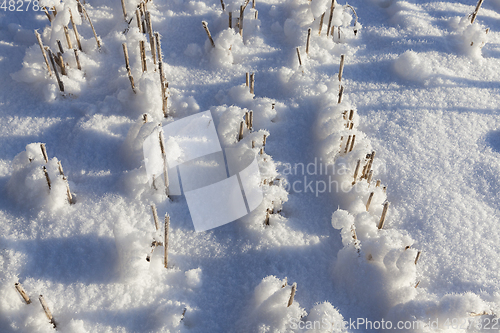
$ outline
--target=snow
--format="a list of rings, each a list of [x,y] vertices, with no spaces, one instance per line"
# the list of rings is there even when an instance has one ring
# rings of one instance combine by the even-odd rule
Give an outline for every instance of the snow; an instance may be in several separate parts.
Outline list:
[[[219,1],[148,1],[153,29],[161,35],[168,118],[163,117],[159,69],[152,57],[148,35],[139,31],[134,13],[139,0],[125,0],[130,25],[124,21],[120,2],[86,1],[84,5],[101,41],[99,49],[87,19],[80,15],[76,0],[41,0],[42,5],[56,6],[58,14],[50,23],[44,13],[31,10],[16,12],[0,9],[0,208],[0,332],[54,332],[37,298],[43,294],[60,332],[376,332],[384,328],[348,325],[352,321],[412,322],[412,332],[480,332],[473,324],[466,330],[447,324],[497,320],[500,312],[499,246],[500,126],[500,65],[499,0],[484,2],[473,25],[469,21],[475,2],[382,0],[337,2],[332,16],[333,33],[327,38],[330,0],[258,0],[245,8],[242,36],[236,26],[241,3],[227,0],[224,12]],[[60,92],[54,75],[50,76],[33,30],[37,29],[45,46],[57,52],[60,39],[68,74],[61,76],[66,91]],[[155,173],[164,169],[157,138],[163,127],[172,195],[167,199],[164,182],[151,178],[148,162],[156,163]],[[77,43],[70,20],[70,9],[81,38],[80,71],[62,28],[68,26],[73,49]],[[196,221],[208,222],[215,212],[235,221],[213,229],[196,227]],[[217,197],[210,191],[199,192],[194,207],[190,192],[220,182],[233,182]],[[170,215],[167,269],[164,265],[164,215]],[[121,44],[126,42],[136,91],[131,88]],[[371,183],[361,176],[374,151]],[[142,70],[139,40],[146,44],[146,73]],[[32,300],[26,305],[14,285],[19,282]],[[245,84],[246,73],[255,74],[255,92]],[[240,123],[245,124],[252,110],[253,128],[244,127],[240,138]],[[151,204],[158,208],[159,230],[155,228]],[[209,41],[201,22],[206,21],[216,46]],[[341,54],[346,58],[341,82],[338,77]],[[384,203],[389,203],[383,226],[379,229]],[[308,55],[305,45],[309,27],[312,31]],[[228,29],[228,11],[232,11],[233,29]],[[42,156],[41,143],[46,144],[48,161]],[[209,153],[199,142],[216,146]],[[344,90],[341,103],[337,100],[341,84]],[[326,11],[319,36],[319,21]],[[300,67],[296,47],[303,58]]]

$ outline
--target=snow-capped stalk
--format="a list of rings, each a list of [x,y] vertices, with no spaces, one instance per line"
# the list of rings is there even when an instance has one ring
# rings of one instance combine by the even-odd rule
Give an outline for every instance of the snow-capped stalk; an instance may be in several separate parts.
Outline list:
[[[267,136],[265,133],[263,136],[263,147],[267,146],[266,145],[267,140]]]
[[[360,166],[361,160],[357,160],[359,161],[357,162],[354,174],[354,179],[352,185],[355,185],[357,178]]]
[[[140,33],[143,33],[142,26],[140,11],[139,9],[136,9],[135,14],[138,28]]]
[[[151,16],[149,11],[147,11],[146,14],[146,20],[148,27],[149,38],[151,51],[153,62],[155,65],[157,64],[156,53],[155,41],[153,28],[152,27],[152,23]]]
[[[479,10],[483,2],[483,0],[479,0],[473,13],[471,19],[471,24],[473,24],[477,16]]]
[[[39,295],[39,300],[44,311],[47,317],[50,321],[54,328],[56,328],[56,324],[53,317],[45,300],[43,296],[44,295]]]
[[[43,56],[48,70],[50,76],[52,76],[52,71],[51,71],[47,56],[41,39],[40,35],[36,29],[35,32],[34,30],[38,42]]]
[[[418,251],[415,259],[415,263],[414,261],[415,265],[416,265],[420,257],[422,251]]]
[[[223,13],[225,10],[225,5],[223,0],[220,0]]]
[[[322,28],[325,14],[327,12],[324,12],[321,17],[320,19],[319,28],[318,35],[321,35]]]
[[[81,70],[81,66],[79,58],[78,51],[77,49],[74,49],[75,58],[77,65],[78,70]]]
[[[240,36],[242,36],[243,32],[243,25],[244,11],[245,7],[244,6],[240,6],[240,14],[238,23],[239,31]]]
[[[125,4],[125,0],[121,0],[122,10],[123,10],[124,20],[127,21],[127,13]]]
[[[145,44],[143,40],[140,40],[139,42],[140,46],[140,50],[141,60],[142,69],[143,73],[147,71],[146,56],[145,48]]]
[[[55,73],[56,78],[61,92],[64,92],[64,87],[63,83],[60,78],[55,63],[53,54],[47,46],[46,49],[48,51],[52,66]]]
[[[295,282],[292,286],[291,293],[288,303],[287,307],[290,307],[293,303],[296,290],[297,285]]]
[[[306,54],[309,55],[310,40],[311,36],[311,31],[312,31],[310,27],[308,30],[308,33],[306,43]]]
[[[345,59],[345,55],[342,54],[341,57],[340,65],[339,69],[339,73],[338,78],[339,78],[339,82],[341,82],[342,78],[343,71]]]
[[[134,80],[130,70],[129,59],[128,51],[126,43],[123,43],[122,45],[124,54],[126,67],[128,76],[131,84],[132,89],[136,94]]]
[[[67,44],[68,48],[68,49],[72,49],[73,48],[72,45],[69,33],[68,28],[67,26],[63,26],[63,28]]]
[[[330,13],[328,25],[327,32],[327,37],[329,36],[330,32],[331,24],[333,16],[333,13],[335,5],[335,0],[332,0],[330,9]]]
[[[374,194],[374,192],[371,192],[367,201],[366,206],[366,211],[368,211]]]
[[[157,55],[158,62],[162,62],[163,60],[161,46],[161,35],[157,32],[156,31],[154,35],[155,37],[155,41],[156,45]]]
[[[80,0],[77,0],[77,1],[80,6],[82,10],[82,11],[89,22],[90,25],[94,35],[99,51],[101,49],[101,45],[96,33],[96,32],[89,16],[86,10],[83,5],[80,4]]]
[[[351,226],[352,239],[353,238],[355,240],[357,240],[357,236],[354,224]]]
[[[238,142],[242,140],[243,138],[244,122],[242,121],[240,122],[239,131],[238,138]]]
[[[386,216],[389,205],[389,202],[385,202],[381,217],[379,222],[378,229],[382,229],[383,228]]]
[[[344,88],[343,85],[341,85],[339,93],[338,102],[339,105],[342,101],[343,93]]]
[[[73,15],[72,17],[71,9],[69,9],[70,19],[75,36],[76,41],[77,41],[78,48],[81,52],[82,50],[82,48],[78,32],[76,25],[74,22]]]
[[[43,158],[44,158],[46,164],[47,162],[48,164],[48,156],[46,151],[46,147],[44,143],[41,143],[40,146]]]
[[[356,135],[353,135],[351,143],[349,150],[350,153],[353,149],[355,141]],[[352,128],[352,122],[351,124],[351,130]]]
[[[253,72],[250,76],[250,93],[253,94],[254,94],[255,77],[255,75]]]
[[[229,28],[232,29],[232,13],[230,10],[228,14],[229,18],[229,23],[228,21],[229,25]]]
[[[155,225],[156,232],[157,231],[159,230],[159,222],[158,218],[157,211],[155,204],[152,204],[151,207],[152,212]]]
[[[160,80],[162,99],[162,109],[164,117],[167,118],[168,116],[168,101],[167,90],[166,92],[167,85],[165,82],[163,68],[163,62],[159,62],[159,70]]]
[[[202,21],[203,28],[204,28],[207,34],[208,38],[210,41],[212,45],[212,47],[216,48],[215,47],[215,44],[212,37],[210,32],[206,21]]]
[[[168,214],[166,214],[165,217],[165,221],[164,244],[164,267],[167,268],[168,268],[168,248],[169,232],[169,228],[170,218]]]
[[[20,283],[15,283],[15,287],[16,289],[19,293],[25,302],[26,304],[30,304],[31,302],[30,298],[24,290]]]
[[[169,183],[168,168],[166,156],[165,146],[164,142],[163,131],[159,130],[159,140],[163,162],[163,169],[164,179],[165,193],[168,198],[169,196]]]
[[[299,47],[297,47],[296,50],[298,58],[299,63],[299,67],[303,66],[302,65],[302,61],[301,59]]]

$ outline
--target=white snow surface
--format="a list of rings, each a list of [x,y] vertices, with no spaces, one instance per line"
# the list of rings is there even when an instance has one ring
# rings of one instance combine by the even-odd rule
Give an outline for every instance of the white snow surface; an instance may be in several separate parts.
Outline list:
[[[100,43],[98,47],[88,20],[79,13],[77,0],[40,0],[40,5],[55,6],[57,14],[50,23],[45,14],[29,6],[18,12],[0,6],[0,254],[0,332],[54,332],[37,298],[43,294],[59,332],[367,332],[390,331],[425,332],[499,332],[500,308],[500,126],[500,0],[485,1],[472,25],[469,18],[476,4],[470,1],[381,0],[336,2],[329,32],[330,0],[262,0],[250,1],[245,10],[241,36],[237,26],[241,2],[226,0],[224,12],[219,1],[148,1],[147,6],[154,31],[160,34],[168,101],[168,118],[163,117],[159,69],[152,56],[149,36],[138,29],[135,13],[139,0],[124,0],[130,24],[124,20],[121,2],[81,1],[94,26]],[[195,232],[184,196],[165,197],[164,181],[149,182],[143,155],[143,140],[163,126],[201,112],[211,112],[222,148],[234,149],[238,158],[257,161],[264,198],[256,210],[232,223],[203,232]],[[61,93],[54,75],[50,76],[33,30],[38,30],[45,45],[57,52],[57,39],[63,44],[67,75],[61,75],[65,90]],[[68,26],[73,49],[77,44],[70,19],[70,9],[81,37],[80,66],[78,70],[73,50],[68,48],[63,26]],[[188,139],[188,132],[166,142],[167,155],[180,160],[184,153],[177,142]],[[136,91],[131,90],[121,44],[126,42]],[[164,215],[170,216],[167,269],[164,265]],[[372,182],[360,178],[374,151]],[[252,110],[253,128],[244,127],[241,141],[238,129]],[[245,85],[245,73],[255,74],[255,93]],[[20,283],[32,301],[26,305],[14,286]],[[142,70],[139,42],[146,44],[146,72]],[[157,206],[160,228],[156,231],[150,205]],[[378,229],[385,202],[390,203],[382,229]],[[338,76],[341,55],[346,56],[341,83]],[[210,42],[201,22],[206,20],[215,44]],[[48,162],[42,157],[41,143],[47,146]],[[308,53],[305,45],[309,28],[312,33]],[[228,12],[232,11],[232,29],[228,29]],[[343,85],[343,99],[339,102],[339,85]],[[72,205],[68,201],[67,185],[72,193]],[[376,326],[383,320],[393,328]],[[359,160],[358,178],[353,178]]]

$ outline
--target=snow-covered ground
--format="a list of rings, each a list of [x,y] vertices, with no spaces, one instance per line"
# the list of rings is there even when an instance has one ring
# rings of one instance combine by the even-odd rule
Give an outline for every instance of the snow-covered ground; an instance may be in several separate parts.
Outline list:
[[[168,87],[168,118],[163,117],[159,68],[152,58],[149,35],[138,30],[135,12],[140,0],[124,0],[129,23],[125,22],[120,1],[102,2],[89,0],[84,4],[102,46],[98,47],[88,20],[79,13],[77,0],[41,0],[41,5],[56,6],[57,14],[51,21],[26,0],[17,12],[8,0],[0,13],[0,332],[50,332],[54,330],[37,298],[43,294],[59,332],[352,332],[398,331],[419,332],[498,332],[500,328],[500,233],[496,225],[500,220],[500,0],[485,0],[473,25],[470,21],[476,2],[371,0],[336,3],[332,19],[333,35],[327,36],[331,2],[327,0],[256,0],[245,7],[242,37],[236,25],[242,1],[217,1],[148,1],[153,30],[160,34],[164,74]],[[265,199],[257,209],[240,220],[196,234],[184,196],[165,197],[163,184],[148,185],[141,145],[154,128],[206,110],[211,111],[222,147],[234,148],[243,156],[257,157]],[[61,94],[54,73],[50,76],[34,32],[37,28],[43,43],[57,54],[60,39],[68,74],[62,76],[65,92]],[[163,244],[155,248],[148,262],[152,241],[163,241],[163,215],[170,215],[168,269],[164,268]],[[70,9],[81,39],[80,71],[73,52],[68,47],[63,27],[67,25],[73,49],[78,47],[70,19]],[[136,92],[131,89],[121,44],[126,43]],[[248,111],[253,111],[253,129],[244,128],[242,140],[237,132]],[[145,41],[147,72],[142,71],[139,41]],[[255,73],[255,94],[245,86],[246,73]],[[155,203],[162,227],[156,232],[150,205]],[[372,182],[360,178],[366,165],[372,163]],[[15,286],[21,284],[32,303],[26,305]],[[389,203],[384,226],[379,229],[384,203]],[[208,24],[215,46],[208,40],[201,21]],[[339,84],[340,55],[346,58]],[[68,203],[66,184],[71,189],[73,205]],[[310,47],[306,55],[306,38],[311,28]],[[167,141],[167,151],[175,153],[175,144]],[[46,145],[48,161],[42,156],[41,143]],[[52,183],[49,191],[44,167]],[[233,30],[227,27],[231,11]],[[343,88],[342,102],[338,97],[340,84]],[[359,160],[358,178],[353,177]],[[59,173],[59,161],[66,179]]]

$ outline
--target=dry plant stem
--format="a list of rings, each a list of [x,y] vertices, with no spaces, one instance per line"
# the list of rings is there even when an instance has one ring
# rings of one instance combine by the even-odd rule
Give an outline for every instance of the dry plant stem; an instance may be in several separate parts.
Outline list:
[[[68,28],[67,26],[63,26],[63,28],[65,35],[67,43],[68,49],[72,49],[73,48],[72,45],[69,33]]]
[[[148,27],[149,37],[151,52],[154,64],[156,65],[157,64],[156,55],[155,41],[154,34],[152,27],[152,22],[150,12],[148,12],[150,11],[146,12],[146,19]]]
[[[30,304],[31,302],[30,298],[29,297],[26,293],[22,287],[20,283],[15,283],[15,287],[16,289],[24,300],[26,304]]]
[[[64,177],[64,171],[62,165],[60,161],[58,161],[58,170],[60,174],[60,175]]]
[[[70,205],[73,204],[73,198],[70,190],[68,180],[67,182],[67,177],[63,176],[63,180],[66,182],[67,194],[68,201]]]
[[[255,142],[256,141],[252,140],[252,148],[255,148]]]
[[[255,77],[255,75],[253,72],[250,76],[250,93],[253,94],[254,94]]]
[[[255,8],[256,2],[256,0],[252,0],[252,8]]]
[[[238,142],[242,140],[243,138],[244,123],[242,120],[240,123],[238,138]]]
[[[214,47],[215,49],[215,44],[212,37],[208,27],[206,21],[202,21],[203,28],[204,28],[210,41],[212,45],[212,47]]]
[[[52,71],[51,71],[47,56],[41,39],[40,34],[35,29],[35,34],[41,50],[43,56],[48,70],[50,76],[52,76]]]
[[[223,0],[220,0],[223,13],[225,10],[225,5]]]
[[[381,183],[380,179],[379,181],[378,179],[376,182],[376,187],[379,187]]]
[[[168,106],[167,99],[166,86],[167,86],[165,82],[163,68],[163,62],[159,62],[159,70],[160,80],[162,99],[162,109],[164,117],[167,118],[168,116]]]
[[[127,47],[125,42],[122,45],[124,54],[127,72],[132,89],[134,93],[136,93],[135,88],[134,80],[132,75],[131,72],[129,64],[129,59]]]
[[[360,166],[361,160],[357,160],[359,161],[357,162],[354,174],[354,179],[352,184],[353,186],[356,182]]]
[[[159,222],[157,212],[156,206],[153,204],[152,203],[151,208],[155,225],[156,232],[157,231],[159,230]]]
[[[53,325],[55,329],[56,325],[56,324],[51,313],[47,304],[42,294],[41,296],[40,294],[39,299],[39,300],[44,311],[47,317]]]
[[[141,40],[140,42],[139,40],[140,47],[140,51],[141,59],[142,69],[143,73],[147,71],[146,57],[145,50],[145,44],[143,40]]]
[[[161,47],[161,35],[157,32],[156,31],[154,35],[155,37],[155,41],[157,50],[158,62],[162,62],[163,60],[162,52]]]
[[[366,211],[368,211],[374,194],[374,192],[371,192],[367,201],[366,206]]]
[[[60,40],[56,40],[59,50],[60,53],[63,54],[64,54],[64,49],[63,51],[62,42],[61,44]]]
[[[342,101],[344,87],[342,85],[340,88],[338,100],[338,104],[340,104]]]
[[[244,6],[240,6],[240,14],[238,26],[239,26],[239,33],[241,37],[243,33],[243,26],[244,10]]]
[[[416,265],[420,257],[421,253],[421,251],[418,251],[415,259],[415,263],[414,261],[415,265]]]
[[[140,33],[143,33],[142,28],[141,19],[140,10],[138,9],[136,9],[135,14],[138,28]]]
[[[263,137],[263,147],[267,146],[266,145],[267,139],[267,135],[264,134]]]
[[[164,141],[163,132],[164,131],[160,130],[159,135],[159,140],[163,162],[163,169],[164,179],[165,191],[167,198],[169,195],[169,185],[168,168],[166,156],[165,146]]]
[[[387,189],[387,186],[384,186],[383,188],[383,192],[386,193]]]
[[[164,245],[164,267],[167,268],[168,268],[168,250],[169,232],[169,228],[170,218],[168,214],[165,215],[165,220]]]
[[[245,116],[244,117],[245,120],[245,124],[247,128],[248,130],[250,126],[249,112],[247,112],[249,111],[245,112]]]
[[[124,19],[126,22],[127,18],[127,13],[125,4],[125,0],[121,0],[122,9],[123,11]]]
[[[141,17],[145,18],[146,14],[145,16],[146,9],[145,11],[145,5],[142,1],[140,5]],[[143,19],[142,24],[142,31],[143,33],[147,33],[147,26],[146,21],[147,20]]]
[[[345,59],[345,55],[341,55],[341,59],[340,63],[339,72],[338,79],[339,77],[339,82],[341,82],[342,78],[343,71]]]
[[[375,155],[375,151],[372,151],[370,159],[367,167],[366,172],[369,172],[371,170],[373,162]],[[367,176],[367,174],[365,174],[365,179]]]
[[[353,117],[354,110],[350,110],[349,116],[349,120],[352,121]]]
[[[51,21],[52,23],[52,17],[45,6],[42,8],[47,17],[50,23]]]
[[[330,32],[332,19],[333,17],[333,13],[335,5],[335,0],[332,0],[331,4],[329,20],[328,25],[327,31],[327,35],[328,37]]]
[[[81,6],[82,10],[84,14],[88,20],[94,35],[99,51],[101,49],[101,45],[96,33],[96,32],[89,16],[86,10],[83,5],[80,4],[80,1],[78,0],[77,1]]]
[[[249,128],[252,129],[253,129],[253,111],[250,111],[249,115],[250,117],[249,124]]]
[[[353,135],[351,143],[349,150],[350,153],[353,149],[355,141],[356,135]]]
[[[81,66],[79,58],[78,51],[77,49],[74,49],[75,58],[77,65],[78,70],[81,70]]]
[[[367,182],[370,184],[373,174],[373,170],[370,170],[370,171],[367,178]]]
[[[322,28],[324,19],[325,13],[323,13],[320,19],[319,28],[318,36],[319,35],[321,35]]]
[[[297,284],[295,282],[292,286],[291,293],[288,303],[287,307],[289,307],[293,304],[294,298],[296,291]]]
[[[232,13],[230,10],[228,14],[229,16],[229,28],[232,29]]]
[[[48,186],[50,192],[51,189],[51,183],[50,178],[48,174],[47,170],[45,166],[43,166],[42,170],[43,170]]]
[[[63,57],[61,53],[58,53],[59,62],[61,70],[61,74],[63,75],[67,75],[65,64]]]
[[[349,135],[348,138],[345,148],[344,153],[347,153],[349,148],[352,137],[353,136]]]
[[[479,10],[483,2],[483,0],[479,0],[474,11],[472,15],[471,22],[471,24],[473,24],[477,16]]]
[[[55,18],[57,14],[58,13],[55,6],[52,6],[51,8],[54,15]]]
[[[296,50],[298,58],[299,63],[299,67],[303,66],[302,65],[302,62],[299,49],[297,46]]]
[[[264,223],[266,225],[270,225],[270,213],[268,208],[266,211],[266,217]],[[262,153],[262,148],[261,150],[261,155]],[[265,180],[264,181],[265,183]]]
[[[255,18],[257,21],[258,17],[258,12],[256,9],[255,14]]]
[[[54,57],[52,53],[48,47],[47,48],[51,62],[53,69],[55,73],[56,78],[58,82],[59,88],[61,92],[64,92],[64,86],[62,81],[61,80],[57,71],[56,65],[54,59]]]
[[[306,53],[308,56],[309,52],[310,45],[311,31],[312,31],[310,27],[308,30],[308,33],[306,43]]]
[[[386,216],[389,205],[389,202],[386,202],[384,205],[384,206],[381,217],[379,222],[378,229],[382,229],[383,228]]]
[[[48,158],[46,150],[46,147],[44,143],[41,143],[40,146],[43,157],[45,161],[45,163],[48,163]]]
[[[76,41],[77,41],[78,48],[81,52],[82,50],[82,48],[78,32],[76,25],[74,22],[74,20],[70,9],[69,8],[70,18],[70,19],[75,36]]]

